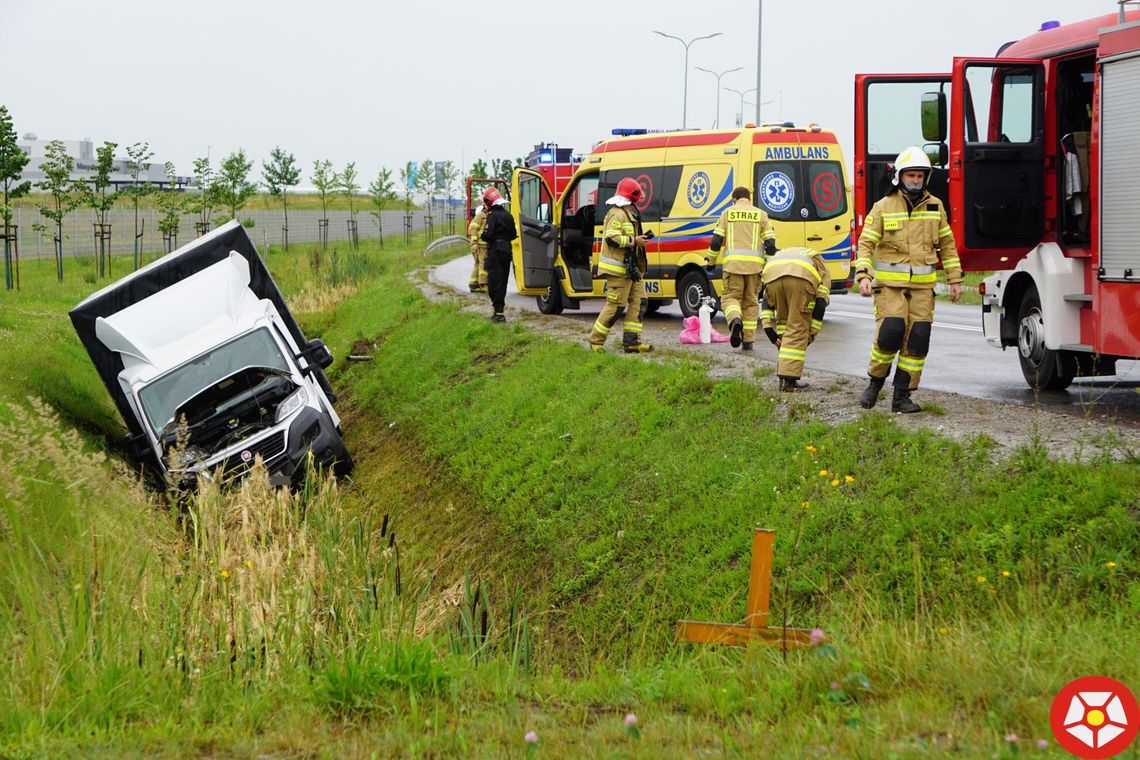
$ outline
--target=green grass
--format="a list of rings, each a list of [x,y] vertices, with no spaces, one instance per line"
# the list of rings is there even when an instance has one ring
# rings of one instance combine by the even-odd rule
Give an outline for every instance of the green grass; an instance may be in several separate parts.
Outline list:
[[[0,332],[11,349],[0,355],[0,467],[14,476],[0,486],[0,715],[0,755],[220,754],[505,756],[526,754],[523,733],[539,733],[535,755],[605,757],[728,755],[909,757],[953,751],[963,757],[1009,755],[1006,733],[1045,738],[1051,697],[1068,679],[1094,671],[1140,685],[1140,585],[1136,573],[1138,469],[1135,461],[1055,462],[1038,443],[994,464],[991,440],[957,444],[927,432],[906,432],[878,413],[835,428],[788,412],[753,382],[709,380],[702,364],[675,357],[656,362],[590,352],[424,299],[407,273],[426,262],[414,249],[327,253],[300,246],[288,255],[272,250],[269,263],[310,335],[323,337],[339,359],[332,372],[358,474],[346,491],[318,484],[291,499],[253,480],[234,493],[207,491],[177,508],[146,494],[125,469],[102,453],[123,428],[66,320],[66,310],[93,288],[76,274],[57,287],[51,267],[27,269],[21,294],[0,293]],[[777,530],[772,620],[828,631],[829,645],[801,653],[696,648],[671,641],[676,619],[741,620],[754,524]],[[375,362],[344,363],[352,345],[373,345]],[[637,712],[641,740],[624,731],[622,717]]]

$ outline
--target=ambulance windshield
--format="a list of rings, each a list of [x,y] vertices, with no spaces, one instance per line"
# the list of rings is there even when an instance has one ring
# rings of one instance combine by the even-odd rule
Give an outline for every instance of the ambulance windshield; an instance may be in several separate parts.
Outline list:
[[[841,162],[830,160],[784,160],[755,162],[754,195],[758,206],[764,209],[772,219],[783,221],[818,221],[831,219],[845,214],[847,210],[846,190]]]

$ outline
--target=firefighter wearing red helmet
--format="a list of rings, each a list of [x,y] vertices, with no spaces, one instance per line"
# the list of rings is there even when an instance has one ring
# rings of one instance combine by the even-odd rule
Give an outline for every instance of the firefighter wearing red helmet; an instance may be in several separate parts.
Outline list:
[[[865,297],[875,296],[876,334],[868,369],[870,382],[860,399],[861,406],[872,409],[894,363],[892,411],[906,413],[922,411],[909,395],[918,386],[929,347],[933,315],[936,266],[940,261],[949,281],[952,301],[957,302],[961,292],[962,273],[954,239],[941,201],[928,192],[927,187],[932,168],[929,158],[920,148],[912,146],[903,150],[895,160],[892,183],[896,187],[876,203],[866,218],[859,242],[855,268],[860,294]]]
[[[724,291],[720,301],[730,329],[730,345],[751,351],[760,311],[759,300],[760,282],[765,263],[765,255],[775,254],[775,235],[766,213],[752,205],[749,188],[741,186],[732,191],[733,204],[721,215],[714,229],[707,263],[715,264],[724,247],[722,272]]]
[[[504,307],[505,297],[512,256],[511,242],[518,237],[513,218],[507,208],[507,203],[496,188],[490,187],[483,194],[483,206],[489,210],[486,223],[480,238],[488,244],[485,265],[488,275],[487,289],[493,308],[492,321],[498,323],[505,322]]]
[[[647,306],[643,277],[647,270],[647,261],[644,247],[649,239],[642,232],[642,227],[636,204],[642,200],[643,190],[635,179],[626,177],[618,183],[615,194],[605,202],[610,208],[603,223],[603,240],[598,263],[598,273],[606,280],[606,304],[594,324],[589,339],[591,350],[603,350],[606,339],[619,318],[623,318],[623,350],[628,353],[651,352],[652,346],[641,341],[642,321]]]

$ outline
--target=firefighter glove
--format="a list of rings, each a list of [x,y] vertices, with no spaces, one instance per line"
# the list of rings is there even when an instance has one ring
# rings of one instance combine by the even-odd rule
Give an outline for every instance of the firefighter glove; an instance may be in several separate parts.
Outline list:
[[[778,337],[777,333],[774,328],[769,327],[765,327],[764,330],[765,333],[773,345],[776,345],[778,341]]]
[[[764,253],[769,256],[773,255],[777,252],[776,243],[774,239],[769,238],[764,241],[763,245],[764,249]]]

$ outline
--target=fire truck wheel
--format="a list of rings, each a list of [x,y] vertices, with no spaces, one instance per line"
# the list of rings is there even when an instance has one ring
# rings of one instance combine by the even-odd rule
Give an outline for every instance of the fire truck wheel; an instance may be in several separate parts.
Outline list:
[[[691,270],[683,276],[678,284],[678,298],[683,317],[698,316],[703,299],[709,296],[716,296],[706,276],[701,271]]]
[[[553,274],[551,282],[548,286],[545,294],[536,297],[536,301],[537,307],[542,314],[555,315],[562,313],[565,307],[561,286]]]
[[[1018,313],[1018,345],[1020,365],[1026,381],[1030,387],[1039,390],[1065,390],[1075,377],[1076,363],[1066,352],[1048,349],[1045,345],[1044,322],[1039,295],[1035,287],[1031,286],[1023,297]]]

